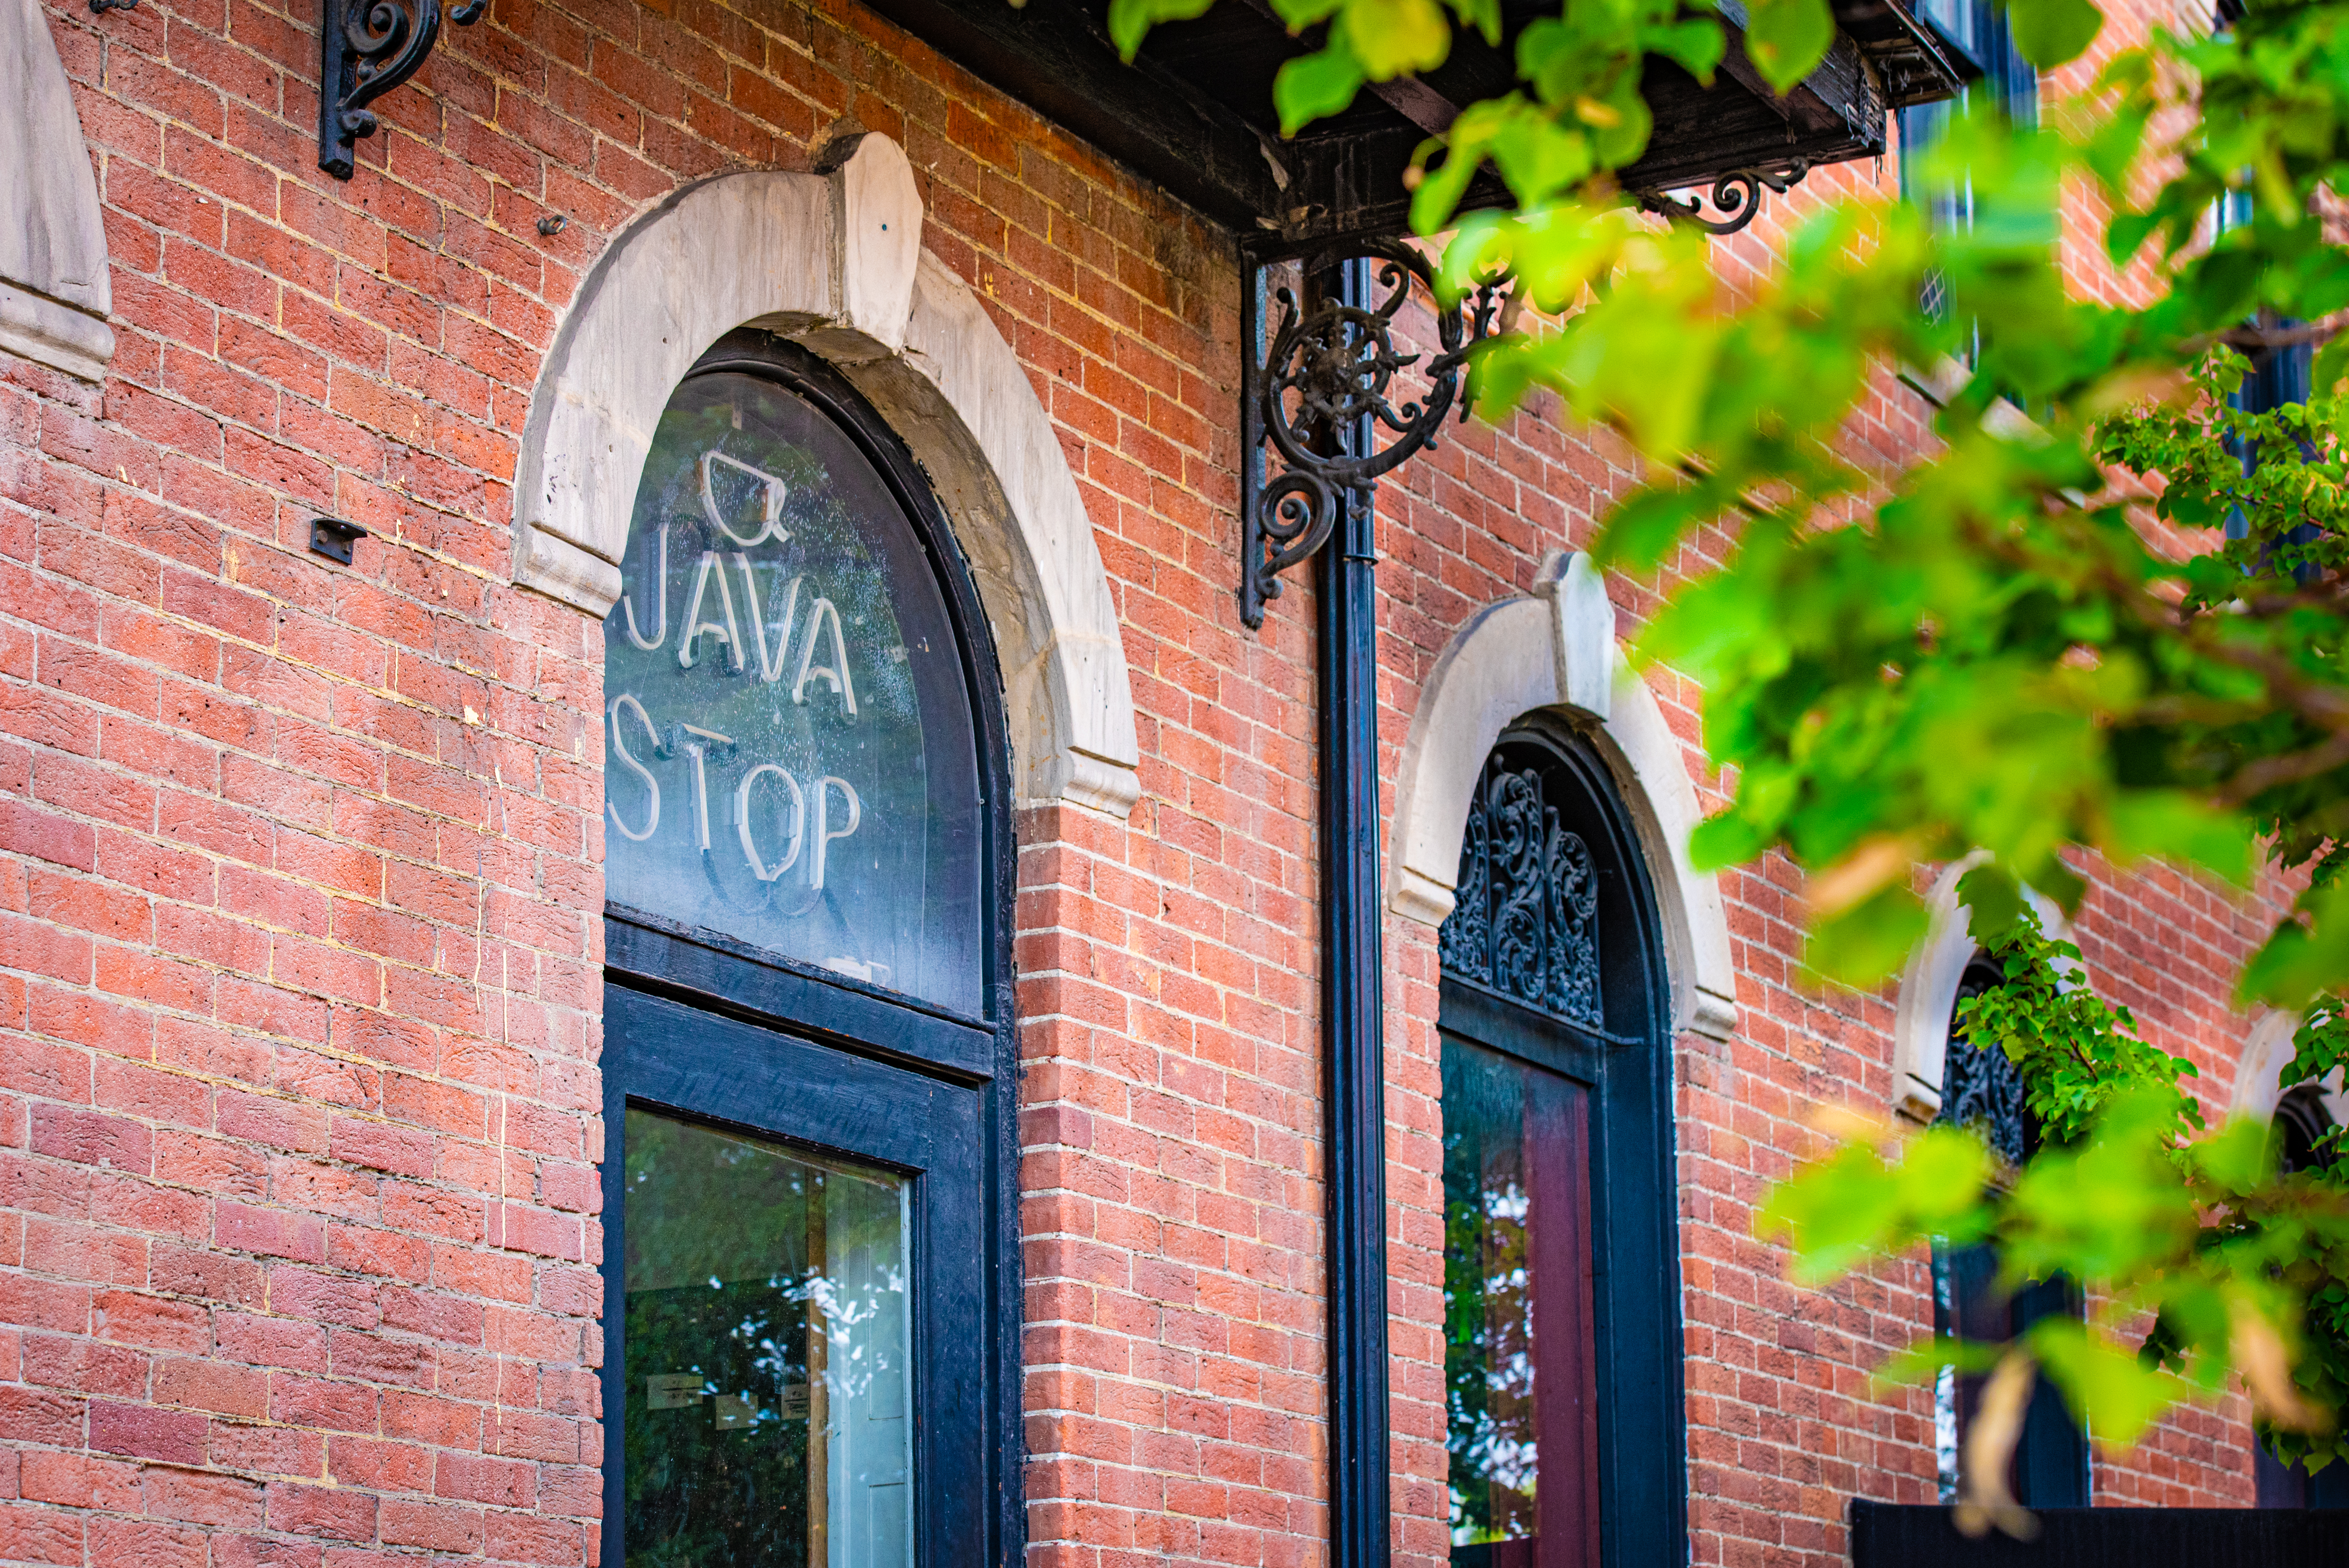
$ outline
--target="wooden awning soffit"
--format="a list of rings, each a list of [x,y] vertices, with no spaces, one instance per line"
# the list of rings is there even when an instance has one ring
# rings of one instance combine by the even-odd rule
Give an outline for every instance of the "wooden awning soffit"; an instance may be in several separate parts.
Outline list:
[[[1515,35],[1556,7],[1556,0],[1504,0],[1505,34],[1498,48],[1466,30],[1456,32],[1448,62],[1427,76],[1371,85],[1349,109],[1288,139],[1279,136],[1271,88],[1281,65],[1318,46],[1315,36],[1293,37],[1264,0],[1221,0],[1197,20],[1157,24],[1131,66],[1109,41],[1106,0],[867,0],[868,4],[969,70],[1116,159],[1258,249],[1304,245],[1333,238],[1398,235],[1407,231],[1403,173],[1422,141],[1447,128],[1463,107],[1516,88]],[[1754,173],[1778,176],[1885,152],[1889,111],[1953,96],[1969,74],[1960,57],[1897,0],[1836,0],[1838,36],[1818,68],[1783,98],[1774,94],[1744,56],[1742,0],[1716,0],[1729,39],[1723,65],[1710,89],[1671,63],[1651,58],[1641,86],[1656,122],[1649,152],[1621,174],[1627,189],[1661,193],[1748,176],[1744,217],[1752,215]],[[1480,193],[1492,203],[1506,200],[1497,184]]]

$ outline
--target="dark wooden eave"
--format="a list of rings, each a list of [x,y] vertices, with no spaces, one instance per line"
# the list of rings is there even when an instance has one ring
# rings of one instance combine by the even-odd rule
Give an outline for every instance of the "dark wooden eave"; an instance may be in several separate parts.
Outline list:
[[[1469,103],[1515,88],[1514,35],[1557,5],[1506,0],[1503,46],[1461,33],[1444,67],[1423,77],[1366,88],[1350,109],[1283,139],[1272,107],[1272,82],[1282,63],[1316,46],[1318,36],[1292,37],[1263,0],[1218,0],[1202,18],[1154,27],[1134,64],[1122,62],[1108,39],[1103,0],[866,0],[878,12],[1259,249],[1345,235],[1402,233],[1407,227],[1408,197],[1401,181],[1415,149]],[[1656,122],[1648,154],[1623,173],[1627,187],[1661,190],[1705,184],[1741,168],[1782,169],[1798,159],[1814,167],[1883,153],[1889,110],[1953,95],[1962,81],[1957,57],[1895,0],[1835,0],[1839,36],[1820,67],[1783,98],[1773,94],[1744,56],[1741,0],[1718,0],[1730,47],[1712,89],[1666,61],[1651,60],[1641,84]],[[1487,179],[1471,202],[1500,203],[1505,194]]]

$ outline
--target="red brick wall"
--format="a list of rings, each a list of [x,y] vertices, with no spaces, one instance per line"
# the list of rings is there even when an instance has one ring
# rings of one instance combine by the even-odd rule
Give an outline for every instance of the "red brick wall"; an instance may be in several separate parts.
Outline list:
[[[1092,154],[852,6],[501,3],[392,96],[348,185],[316,170],[313,21],[239,0],[154,0],[99,18],[62,0],[50,10],[105,198],[120,349],[103,390],[0,361],[0,1562],[378,1567],[423,1553],[559,1565],[593,1558],[597,1491],[601,627],[506,584],[515,448],[540,357],[583,271],[630,216],[684,180],[731,167],[795,166],[843,113],[903,141],[922,180],[930,248],[986,300],[1059,428],[1120,607],[1140,727],[1143,799],[1129,823],[1069,807],[1023,816],[1018,903],[1031,1554],[1039,1563],[1318,1563],[1325,1527],[1310,587],[1299,581],[1254,637],[1233,614],[1237,274],[1227,243]],[[1915,1264],[1823,1294],[1795,1293],[1747,1230],[1757,1191],[1806,1147],[1811,1106],[1889,1101],[1889,1004],[1798,990],[1795,878],[1778,864],[1726,878],[1744,1016],[1732,1044],[1684,1037],[1677,1050],[1693,1513],[1700,1563],[1835,1561],[1844,1498],[1930,1494],[1928,1403],[1869,1389],[1867,1370],[1930,1315]],[[1501,431],[1468,427],[1381,499],[1384,736],[1399,748],[1432,659],[1471,610],[1526,584],[1544,549],[1583,541],[1627,461],[1539,407]],[[1410,1563],[1444,1553],[1433,934],[1389,920],[1396,1542]],[[2191,886],[2105,878],[2081,924],[2098,980],[2220,1078],[2238,1035],[2223,981],[2257,923]],[[2130,1501],[2247,1501],[2240,1412],[2180,1420],[2099,1483]],[[1889,381],[1860,438],[1892,464],[1925,438],[1916,398]],[[348,571],[305,553],[314,510],[370,528]],[[1658,686],[1697,768],[1695,693],[1665,677]],[[1777,232],[1774,216],[1727,251],[1758,280]],[[1655,583],[1616,583],[1628,624],[1652,606]],[[1875,184],[1866,165],[1813,177],[1816,191]]]

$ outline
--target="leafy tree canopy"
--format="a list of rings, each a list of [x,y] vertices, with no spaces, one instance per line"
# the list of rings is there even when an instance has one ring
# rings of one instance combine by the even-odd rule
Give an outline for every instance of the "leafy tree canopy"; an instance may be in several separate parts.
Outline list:
[[[1682,581],[1638,647],[1702,683],[1706,744],[1731,792],[1694,846],[1714,866],[1783,851],[1810,873],[1810,963],[1826,978],[1866,986],[1887,977],[1927,929],[1913,867],[1983,851],[1967,883],[1979,934],[2005,965],[2008,985],[1974,1003],[1967,1026],[2019,1061],[2047,1137],[2023,1170],[2002,1171],[1969,1132],[1855,1136],[1772,1196],[1762,1224],[1793,1242],[1797,1271],[1820,1282],[1931,1235],[1990,1241],[2009,1283],[2069,1275],[2095,1303],[2087,1320],[2043,1323],[2011,1346],[1921,1346],[1893,1374],[1951,1362],[1992,1374],[1971,1485],[1973,1517],[2013,1521],[1996,1476],[2033,1377],[2044,1370],[2109,1442],[2127,1443],[2174,1400],[2242,1379],[2273,1442],[2316,1463],[2349,1452],[2349,1163],[2279,1174],[2261,1129],[2206,1130],[2178,1061],[2142,1042],[2129,1018],[2059,983],[2068,954],[2036,928],[2021,888],[2077,904],[2084,852],[2124,868],[2155,857],[2241,888],[2266,866],[2306,887],[2242,972],[2240,998],[2306,1014],[2288,1083],[2337,1069],[2349,1043],[2349,549],[2342,435],[2349,343],[2323,323],[2349,307],[2349,255],[2328,238],[2349,163],[2349,4],[2257,0],[2220,32],[2148,34],[2083,64],[2111,22],[2093,0],[2006,0],[2013,39],[2033,65],[2073,83],[2043,130],[1963,110],[1921,173],[1970,197],[1971,222],[1937,227],[1914,205],[1836,199],[1804,218],[1766,280],[1733,291],[1704,237],[1640,214],[1612,175],[1642,154],[1652,129],[1637,85],[1651,54],[1711,81],[1725,39],[1705,0],[1568,0],[1517,38],[1518,89],[1467,108],[1414,164],[1414,226],[1441,243],[1448,291],[1507,273],[1514,325],[1475,364],[1479,408],[1496,417],[1539,387],[1633,446],[1648,475],[1604,520],[1595,553],[1624,570],[1653,570],[1708,524],[1734,539],[1724,563]],[[1460,26],[1500,39],[1495,0],[1270,0],[1319,49],[1283,67],[1275,96],[1289,130],[1344,108],[1363,85],[1439,65]],[[1937,448],[1893,476],[1865,469],[1838,438],[1889,366],[1942,366],[1962,354],[1971,369],[1936,416]],[[1753,0],[1744,47],[1781,91],[1816,67],[1835,36],[1827,0]],[[2142,284],[2137,305],[2067,293],[2058,254],[2065,212],[2096,214],[2106,260]],[[2291,342],[2317,345],[2309,400],[2259,415],[2229,405],[2248,360]],[[1199,15],[1211,0],[1112,0],[1112,32],[1130,54],[1155,21]],[[1515,206],[1463,211],[1472,176],[1495,170]]]

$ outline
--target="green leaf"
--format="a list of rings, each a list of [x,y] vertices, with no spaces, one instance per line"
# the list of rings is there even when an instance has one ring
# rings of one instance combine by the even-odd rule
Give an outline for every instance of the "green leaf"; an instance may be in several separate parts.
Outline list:
[[[1447,56],[1451,35],[1450,25],[1436,0],[1345,0],[1330,43],[1339,45],[1339,33],[1370,80],[1383,80],[1439,67]]]
[[[2052,71],[2084,54],[2101,31],[2105,16],[2092,0],[2009,0],[2008,9],[2012,34],[2017,49],[2028,62],[2042,72]]]
[[[1936,1377],[1946,1367],[1966,1374],[1980,1376],[1992,1371],[2001,1355],[2000,1347],[1946,1336],[1921,1337],[1878,1367],[1870,1381],[1881,1387],[1920,1383]]]
[[[2312,890],[2302,897],[2296,917],[2281,924],[2246,966],[2238,989],[2242,1000],[2259,1000],[2287,1010],[2300,1010],[2320,995],[2349,992],[2349,883],[2337,882]]]
[[[1997,947],[2030,910],[2013,876],[1992,861],[1970,869],[1960,880],[1957,890],[1969,913],[1969,932],[1977,944],[1986,948]]]
[[[1502,39],[1503,19],[1498,0],[1452,0],[1453,9],[1463,26],[1475,28],[1489,45],[1497,47]]]
[[[1284,136],[1292,136],[1314,120],[1340,113],[1349,107],[1366,78],[1362,67],[1351,53],[1337,48],[1334,40],[1331,46],[1283,63],[1274,81],[1274,98]]]
[[[1835,37],[1835,23],[1826,0],[1754,0],[1748,14],[1745,40],[1747,54],[1767,81],[1782,96],[1809,75],[1825,57]]]
[[[1666,485],[1643,489],[1608,516],[1593,546],[1594,556],[1638,573],[1651,571],[1671,552],[1689,528],[1717,511],[1717,498],[1702,487]]]
[[[1992,1171],[1989,1152],[1972,1133],[1936,1126],[1909,1141],[1889,1166],[1867,1142],[1847,1142],[1827,1159],[1809,1164],[1769,1191],[1754,1222],[1756,1234],[1765,1239],[1785,1238],[1794,1251],[1791,1271],[1797,1280],[1815,1284],[1838,1277],[1874,1254],[1903,1249],[1929,1233],[1969,1237],[1977,1233],[1981,1217],[1973,1212]]]
[[[1930,915],[1905,885],[1886,888],[1850,908],[1816,923],[1805,947],[1804,963],[1821,975],[1853,988],[1868,988],[1899,973],[1927,932]]]
[[[1271,0],[1275,13],[1293,35],[1307,27],[1328,20],[1338,13],[1343,0]]]
[[[2349,377],[2349,335],[2333,337],[2316,350],[2312,366],[2311,385],[2313,397],[2323,397],[2335,395],[2344,378]]]
[[[1710,16],[1687,18],[1650,31],[1644,36],[1648,49],[1672,60],[1708,88],[1712,86],[1715,71],[1725,53],[1726,40],[1719,23]]]
[[[1151,27],[1160,22],[1194,19],[1205,14],[1214,0],[1112,0],[1108,18],[1109,34],[1122,58],[1131,64]]]
[[[2039,1319],[2025,1336],[2031,1349],[2075,1413],[2081,1415],[2102,1446],[2121,1450],[2132,1447],[2147,1428],[2188,1393],[2187,1384],[2172,1374],[2143,1365],[2137,1356],[2064,1315]]]
[[[2123,864],[2147,856],[2203,866],[2240,886],[2249,883],[2251,867],[2252,836],[2251,825],[2240,814],[2218,809],[2182,790],[2123,791],[2107,806],[2104,847]]]

